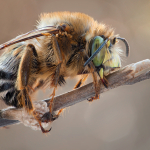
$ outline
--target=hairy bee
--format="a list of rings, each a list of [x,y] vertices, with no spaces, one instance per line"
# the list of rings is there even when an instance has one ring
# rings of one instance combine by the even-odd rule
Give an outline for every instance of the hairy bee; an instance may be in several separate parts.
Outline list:
[[[106,76],[121,67],[120,50],[116,44],[118,40],[122,40],[126,46],[126,57],[129,53],[129,47],[127,41],[123,38],[114,35],[113,29],[103,24],[99,23],[89,16],[82,13],[62,12],[56,12],[54,13],[42,14],[39,21],[36,29],[25,34],[19,36],[1,45],[0,44],[0,49],[5,49],[5,51],[0,58],[0,91],[1,97],[6,104],[20,108],[24,107],[27,111],[35,117],[41,128],[42,132],[47,132],[50,130],[46,130],[42,127],[41,122],[42,118],[38,118],[34,111],[31,98],[30,97],[30,93],[39,87],[42,87],[47,84],[53,89],[52,95],[49,108],[51,112],[43,116],[45,122],[51,121],[54,119],[51,115],[53,107],[52,106],[53,100],[57,86],[65,83],[65,78],[79,75],[83,76],[75,86],[75,88],[80,87],[87,77],[90,72],[93,77],[93,81],[95,88],[95,97],[91,97],[91,101],[99,98],[100,80],[106,88],[109,85],[105,77]]]

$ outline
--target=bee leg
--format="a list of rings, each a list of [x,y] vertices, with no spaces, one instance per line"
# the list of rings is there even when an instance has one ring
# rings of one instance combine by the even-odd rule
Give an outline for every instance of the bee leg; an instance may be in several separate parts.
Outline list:
[[[100,82],[101,79],[101,81],[106,88],[108,88],[108,82],[104,75],[104,72],[103,67],[102,67],[99,72],[100,73],[96,72],[92,73],[94,86],[95,88],[95,96],[89,99],[90,103],[91,102],[95,99],[99,99],[100,93],[99,95],[100,87]],[[98,79],[98,75],[100,78],[100,80]]]
[[[54,120],[58,118],[61,113],[63,112],[64,108],[60,109],[56,115],[53,115],[53,118]]]
[[[51,115],[53,111],[53,104],[54,106],[53,102],[54,104],[54,99],[56,87],[54,87],[52,94],[49,96],[52,97],[50,101],[49,102],[49,108]]]
[[[42,126],[40,121],[39,123],[42,133],[47,133],[51,131],[52,127],[48,130],[45,130]]]
[[[24,49],[24,53],[21,59],[19,67],[17,79],[18,87],[17,87],[21,92],[21,98],[20,102],[24,104],[23,105],[27,111],[29,113],[33,115],[34,117],[38,122],[40,126],[43,133],[49,132],[51,130],[44,130],[44,129],[41,124],[41,120],[34,111],[34,109],[31,99],[29,95],[28,88],[28,84],[31,71],[32,63],[33,57],[37,57],[37,55],[35,47],[31,44],[29,44],[28,46],[27,44],[25,51]]]
[[[59,47],[58,42],[55,35],[53,33],[51,40],[53,44],[52,46],[54,50],[54,53],[57,58],[55,59],[57,59],[57,63],[58,65],[62,63],[62,55]]]
[[[55,35],[54,36],[53,34],[51,39],[53,44],[52,46],[54,50],[55,55],[57,58],[57,63],[58,63],[55,73],[54,78],[53,82],[54,81],[53,83],[54,89],[51,95],[52,97],[50,101],[50,106],[49,106],[51,114],[53,110],[53,104],[55,93],[56,88],[57,88],[59,77],[60,69],[62,61],[62,57],[60,49]]]
[[[82,85],[86,80],[88,76],[88,74],[87,74],[83,75],[83,76],[77,83],[74,88],[75,89],[81,87],[79,86],[83,86]]]
[[[106,88],[108,88],[108,82],[104,75],[104,71],[102,67],[99,72],[100,77],[101,81]]]
[[[103,76],[103,81],[101,80],[102,81],[104,86],[106,87],[104,88],[108,88],[108,84],[109,84],[108,80],[104,77],[106,76]]]
[[[93,63],[91,61],[88,66],[90,74],[91,72],[92,74],[93,80],[95,91],[95,96],[90,98],[90,99],[87,100],[90,102],[91,102],[96,99],[99,99],[100,95],[99,93],[100,89],[100,83],[99,76],[98,72],[97,72],[95,67]],[[84,49],[82,49],[81,52],[85,55],[87,60],[89,59],[89,57]],[[76,85],[75,87],[79,85],[77,84],[80,84],[80,80]]]
[[[90,102],[92,102],[94,100],[99,99],[100,95],[99,93],[100,89],[100,82],[97,72],[93,72],[92,74],[93,80],[95,91],[95,96],[90,98],[90,99],[87,100]]]
[[[29,95],[28,90],[28,82],[30,74],[32,62],[33,53],[32,46],[34,45],[29,45],[31,44],[27,45],[24,51],[24,53],[21,59],[18,71],[17,80],[18,85],[17,86],[18,90],[22,91],[21,92],[21,97],[20,101],[27,111],[27,112],[32,113],[34,108],[33,107],[32,102]]]
[[[41,119],[42,122],[47,122],[45,123],[51,122],[57,119],[64,109],[60,109],[57,114],[53,114],[49,112],[48,112],[43,115]]]
[[[54,75],[54,85],[53,86],[54,86],[54,88],[52,94],[50,96],[52,97],[51,100],[49,101],[49,110],[50,110],[50,114],[52,114],[53,111],[53,106],[54,106],[54,96],[55,96],[55,92],[58,84],[58,80],[59,80],[60,67],[61,67],[61,64],[58,64],[57,68],[56,68],[55,75]],[[49,121],[51,121],[51,117],[50,117],[50,120]],[[50,115],[51,116],[51,115]],[[58,118],[58,117],[57,118]]]
[[[60,69],[62,61],[62,57],[61,52],[59,48],[59,46],[56,38],[55,35],[54,36],[53,34],[51,39],[53,44],[52,46],[54,50],[54,53],[56,57],[57,61],[57,65],[55,73],[53,77],[52,85],[54,88],[52,94],[50,96],[52,97],[50,101],[49,102],[49,113],[48,111],[47,115],[43,115],[42,118],[43,119],[48,121],[49,122],[53,121],[54,119],[58,118],[58,115],[55,115],[55,118],[52,114],[53,110],[54,100],[55,93],[58,83],[59,79]]]
[[[58,115],[54,115],[52,114],[53,112],[54,101],[55,91],[57,87],[59,77],[60,65],[62,64],[59,64],[56,69],[55,75],[54,78],[55,76],[54,87],[52,94],[50,96],[52,97],[50,101],[49,102],[49,112],[45,113],[42,117],[43,118],[41,118],[43,122],[51,122],[58,118],[59,114],[61,113],[58,113]]]

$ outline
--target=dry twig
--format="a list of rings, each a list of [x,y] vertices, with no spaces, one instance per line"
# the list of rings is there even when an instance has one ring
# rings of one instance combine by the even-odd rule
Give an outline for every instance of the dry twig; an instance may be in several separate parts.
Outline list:
[[[109,86],[107,89],[103,86],[101,86],[100,94],[101,93],[102,93],[119,86],[126,85],[131,85],[136,83],[150,78],[150,60],[148,59],[135,63],[131,64],[108,76],[107,78],[109,82]],[[54,111],[56,111],[62,108],[66,108],[66,107],[70,106],[87,99],[95,95],[95,93],[93,83],[89,83],[89,84],[75,90],[71,91],[59,96],[55,97],[54,106]],[[0,117],[9,119],[18,120],[22,122],[28,126],[32,126],[32,124],[34,129],[36,125],[37,126],[38,126],[36,122],[30,121],[34,119],[33,117],[31,120],[31,116],[28,115],[25,110],[21,109],[13,109],[2,110],[0,114]],[[35,102],[35,107],[41,116],[42,115],[47,111],[48,111],[47,108],[48,108],[45,102],[48,102],[49,100],[48,98],[47,100],[39,101],[40,102]]]

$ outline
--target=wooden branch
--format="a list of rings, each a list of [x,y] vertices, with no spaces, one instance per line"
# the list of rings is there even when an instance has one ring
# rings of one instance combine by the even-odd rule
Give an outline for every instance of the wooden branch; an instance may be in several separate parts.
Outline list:
[[[148,59],[135,63],[131,64],[108,76],[107,77],[109,84],[108,88],[105,88],[102,84],[101,88],[100,93],[102,93],[119,86],[126,85],[131,85],[136,83],[150,78],[150,60]],[[90,98],[95,95],[95,91],[94,88],[93,83],[90,83],[86,85],[77,89],[66,93],[62,95],[58,96],[54,98],[54,111],[70,106],[87,99]],[[34,119],[33,117],[28,115],[24,109],[18,109],[12,108],[10,109],[2,110],[0,113],[0,118],[13,119],[12,121],[13,123],[13,120],[18,120],[24,123],[24,120],[29,120],[27,126],[30,126],[31,122],[31,118]],[[46,111],[47,113],[48,109],[47,105],[45,105],[46,103],[48,104],[49,99],[45,99],[47,100],[39,101],[34,103],[37,112],[38,110],[41,117]],[[36,127],[37,125],[38,126],[36,122]],[[33,129],[35,126],[35,125],[32,126],[34,126]],[[1,124],[1,119],[0,122]]]

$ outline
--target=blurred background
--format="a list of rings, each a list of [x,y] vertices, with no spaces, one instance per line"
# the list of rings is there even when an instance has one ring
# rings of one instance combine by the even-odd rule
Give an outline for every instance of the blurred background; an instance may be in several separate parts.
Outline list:
[[[59,150],[57,149],[66,150],[75,150],[79,149],[84,150],[150,150],[150,101],[150,79],[131,86],[124,86],[109,91],[101,95],[101,99],[90,103],[84,101],[66,109],[66,111],[59,118],[59,119],[52,123],[52,131],[48,134],[42,134],[41,131],[35,131],[21,124],[9,126],[9,129],[0,128],[0,149],[3,150],[37,150],[46,149]],[[20,34],[25,33],[35,28],[36,21],[41,12],[46,12],[63,11],[82,12],[91,16],[99,22],[102,22],[109,25],[115,29],[115,33],[127,39],[130,45],[131,50],[129,58],[123,58],[123,66],[145,59],[150,58],[150,50],[149,46],[150,42],[150,1],[146,0],[86,0],[40,0],[0,0],[0,42],[1,44],[11,39]],[[73,88],[78,79],[74,79],[68,79],[66,85],[57,89],[57,95],[68,91]],[[35,95],[33,99],[40,100],[48,97],[49,93],[46,89],[46,92],[40,91]],[[124,44],[122,46],[125,51]]]

